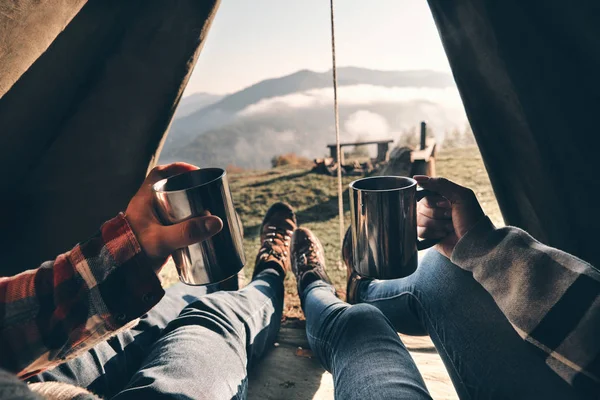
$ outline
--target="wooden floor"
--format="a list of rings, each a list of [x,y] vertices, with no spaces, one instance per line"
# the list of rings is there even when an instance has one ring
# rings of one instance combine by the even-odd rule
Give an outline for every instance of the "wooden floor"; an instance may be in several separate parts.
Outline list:
[[[250,371],[249,384],[249,400],[278,400],[289,399],[308,400],[306,399],[325,400],[334,399],[333,383],[331,375],[323,369],[317,359],[313,357],[308,345],[303,327],[298,324],[283,324],[276,344],[273,348],[257,367]],[[429,337],[412,337],[401,335],[403,341],[411,353],[425,380],[431,396],[437,400],[458,399],[444,366]]]

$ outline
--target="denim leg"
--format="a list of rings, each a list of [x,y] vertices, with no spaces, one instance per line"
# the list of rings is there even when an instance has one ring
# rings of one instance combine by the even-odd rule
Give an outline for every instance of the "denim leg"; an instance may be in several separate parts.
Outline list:
[[[334,379],[335,397],[343,400],[358,399],[431,399],[416,365],[388,319],[377,309],[369,305],[357,305],[351,306],[337,298],[333,287],[322,281],[315,281],[304,290],[304,310],[307,320],[307,335],[311,348],[325,368],[332,373]]]
[[[28,379],[28,382],[58,381],[83,387],[105,398],[110,398],[123,389],[140,366],[154,343],[158,339],[169,322],[177,317],[185,306],[199,299],[207,293],[208,288],[190,286],[179,283],[166,290],[166,294],[156,306],[140,319],[139,323],[132,329],[122,332],[106,341],[99,344],[82,355],[55,368]]]
[[[436,251],[429,251],[421,262],[416,272],[407,278],[385,281],[365,281],[360,284],[358,296],[361,302],[375,306],[387,316],[398,331],[409,334],[429,334],[443,360],[461,399],[576,399],[574,391],[547,366],[535,348],[520,337],[484,288],[474,280],[471,273],[461,269]]]
[[[219,292],[205,296],[184,308],[180,315],[168,324],[140,368],[123,391],[114,399],[161,399],[171,398],[194,399],[236,399],[245,398],[247,393],[247,367],[257,361],[275,340],[279,327],[283,305],[283,280],[275,270],[267,269],[257,275],[247,287],[237,292]]]

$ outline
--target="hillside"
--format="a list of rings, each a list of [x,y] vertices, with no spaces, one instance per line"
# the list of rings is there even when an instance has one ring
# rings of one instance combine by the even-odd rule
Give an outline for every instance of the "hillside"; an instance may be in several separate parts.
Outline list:
[[[284,168],[247,172],[230,175],[231,187],[235,204],[244,224],[245,236],[245,250],[248,263],[245,271],[246,279],[250,279],[253,269],[255,256],[259,246],[258,231],[262,218],[271,204],[278,201],[286,201],[296,209],[299,223],[313,230],[323,243],[327,260],[328,272],[336,285],[341,290],[345,289],[346,270],[338,268],[338,259],[340,252],[338,230],[336,180],[332,177],[314,174],[307,170],[296,170]],[[502,219],[478,149],[473,147],[443,151],[438,157],[437,168],[439,174],[471,188],[475,191],[485,211],[497,225],[502,225]],[[301,314],[299,300],[296,294],[295,279],[290,275],[286,280],[285,316],[298,318]],[[178,280],[173,266],[169,266],[162,272],[167,285]],[[344,203],[346,210],[346,224],[350,224],[349,215],[349,204],[346,196]],[[354,178],[345,177],[345,187]]]
[[[208,93],[195,93],[183,98],[180,102],[173,119],[179,119],[187,116],[199,110],[217,102],[225,96]]]
[[[191,112],[189,100],[184,99],[180,107],[185,107],[174,120],[161,155],[161,162],[182,160],[201,165],[221,166],[234,165],[246,168],[261,169],[270,167],[269,160],[275,155],[292,152],[311,158],[325,154],[325,146],[334,135],[334,121],[332,105],[331,72],[317,72],[302,70],[286,76],[262,81]],[[391,138],[402,141],[424,119],[441,139],[445,131],[465,128],[466,120],[458,92],[450,74],[431,71],[380,71],[349,67],[339,69],[340,122],[344,140]]]

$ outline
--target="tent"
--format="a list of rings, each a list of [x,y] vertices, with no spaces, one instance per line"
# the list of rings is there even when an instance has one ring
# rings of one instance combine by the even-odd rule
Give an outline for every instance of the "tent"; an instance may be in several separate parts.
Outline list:
[[[155,163],[170,122],[201,49],[218,6],[218,0],[181,0],[173,1],[115,0],[25,1],[8,0],[0,3],[0,165],[5,174],[0,196],[2,235],[0,250],[3,257],[1,276],[35,267],[93,233],[103,221],[122,211],[148,171]],[[593,2],[464,0],[460,1],[428,0],[506,223],[524,228],[541,241],[581,257],[595,265],[600,265],[600,254],[594,250],[600,216],[596,193],[600,193],[596,111],[600,108],[600,55],[595,42],[600,36],[600,4]]]

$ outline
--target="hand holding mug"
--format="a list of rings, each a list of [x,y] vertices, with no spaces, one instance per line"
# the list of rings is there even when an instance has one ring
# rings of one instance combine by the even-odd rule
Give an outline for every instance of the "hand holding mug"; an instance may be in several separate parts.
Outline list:
[[[168,226],[163,225],[159,220],[155,210],[152,186],[164,178],[199,169],[195,166],[185,163],[174,163],[168,165],[158,166],[151,170],[138,191],[131,200],[126,210],[125,215],[142,249],[151,262],[151,266],[157,274],[167,260],[168,256],[177,249],[206,240],[220,231],[223,226],[221,219],[214,216],[203,216],[187,220],[180,223]]]
[[[413,177],[422,188],[439,193],[439,196],[427,196],[417,204],[417,232],[420,237],[426,239],[442,239],[436,246],[437,250],[449,259],[457,242],[474,226],[482,219],[485,215],[473,191],[443,178],[436,178],[418,175]]]

